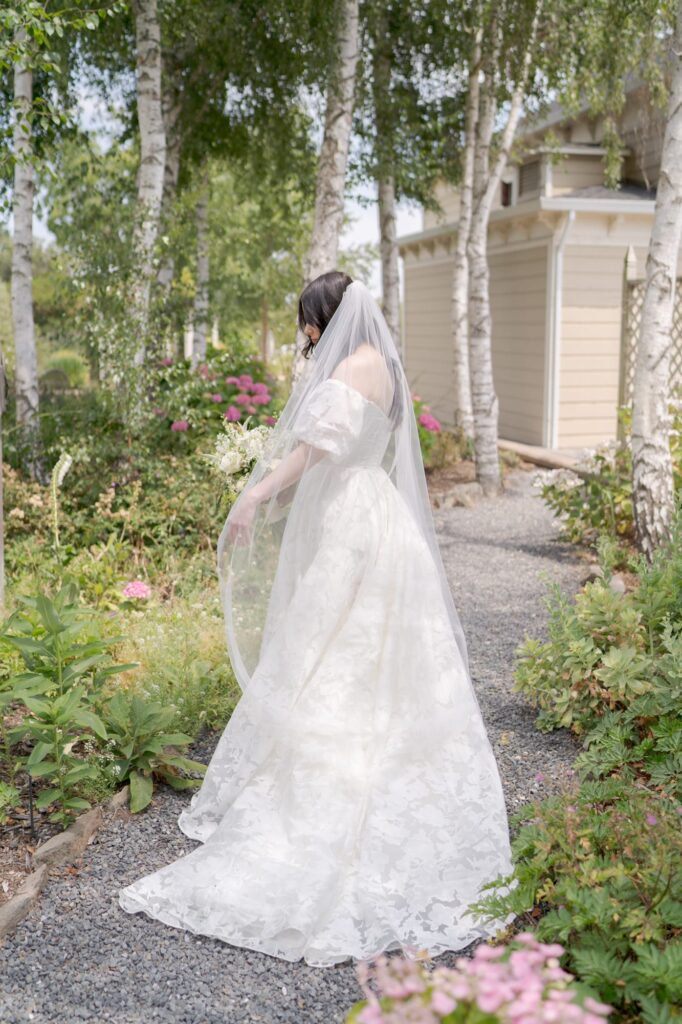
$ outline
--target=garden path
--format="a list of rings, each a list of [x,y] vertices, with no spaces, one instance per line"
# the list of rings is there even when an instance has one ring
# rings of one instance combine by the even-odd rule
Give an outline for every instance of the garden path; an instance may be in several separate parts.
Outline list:
[[[79,1021],[123,1024],[239,1024],[286,1022],[301,1024],[341,1024],[346,1011],[360,995],[352,967],[345,965],[324,969],[289,963],[166,926],[142,914],[131,916],[119,908],[116,893],[121,886],[191,850],[196,844],[180,832],[175,821],[189,794],[159,789],[149,809],[134,817],[125,810],[109,815],[77,867],[54,872],[36,908],[0,946],[0,1024],[75,1024]],[[505,494],[471,508],[437,509],[434,514],[453,593],[468,640],[472,674],[502,777],[509,811],[551,787],[570,766],[579,748],[569,733],[542,734],[533,728],[535,713],[512,688],[513,655],[525,632],[541,636],[546,622],[544,573],[569,592],[575,592],[585,571],[571,547],[556,540],[558,526],[533,490],[533,472],[517,469],[508,474]],[[193,747],[193,755],[207,761],[218,737],[203,736]],[[439,962],[450,963],[459,953],[446,953]]]

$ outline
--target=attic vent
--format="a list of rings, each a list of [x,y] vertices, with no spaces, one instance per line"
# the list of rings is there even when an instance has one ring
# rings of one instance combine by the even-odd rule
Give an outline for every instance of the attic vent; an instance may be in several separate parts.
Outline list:
[[[524,195],[533,192],[539,191],[540,185],[540,160],[535,160],[524,165],[520,168],[519,181],[519,195]]]

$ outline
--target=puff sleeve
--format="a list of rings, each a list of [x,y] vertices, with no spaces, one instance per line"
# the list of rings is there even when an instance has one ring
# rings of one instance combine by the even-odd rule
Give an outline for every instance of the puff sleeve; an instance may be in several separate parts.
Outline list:
[[[351,451],[361,435],[365,408],[363,396],[354,388],[335,378],[328,378],[316,387],[301,410],[292,428],[293,435],[300,440],[326,452],[333,461],[342,461]]]

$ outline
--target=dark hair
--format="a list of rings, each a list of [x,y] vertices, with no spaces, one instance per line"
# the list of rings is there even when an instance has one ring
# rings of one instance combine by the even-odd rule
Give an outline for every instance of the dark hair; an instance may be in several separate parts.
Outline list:
[[[304,289],[299,298],[298,322],[302,332],[306,324],[316,327],[322,334],[327,326],[340,303],[344,292],[353,279],[347,274],[337,270],[333,270],[322,274],[317,277]],[[309,339],[307,343],[302,350],[304,357],[308,359],[316,343]]]

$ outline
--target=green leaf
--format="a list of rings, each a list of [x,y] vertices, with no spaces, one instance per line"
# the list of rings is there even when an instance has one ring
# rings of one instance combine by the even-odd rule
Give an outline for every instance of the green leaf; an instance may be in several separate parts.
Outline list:
[[[153,781],[151,776],[145,776],[136,771],[130,774],[130,799],[129,808],[131,813],[135,813],[145,808],[151,801],[153,793]]]
[[[43,594],[39,594],[36,599],[36,608],[48,632],[54,635],[58,634],[66,627],[58,615],[52,602]]]
[[[53,744],[45,741],[39,741],[34,747],[26,763],[26,768],[39,763],[53,750]]]
[[[52,788],[43,791],[35,798],[34,803],[37,808],[43,810],[56,800],[60,795],[60,790],[56,788]]]
[[[73,714],[72,720],[77,724],[91,729],[101,738],[106,740],[109,736],[105,725],[99,717],[93,712],[84,709],[80,709]]]
[[[56,772],[58,768],[57,762],[53,761],[42,761],[39,763],[26,766],[30,774],[33,778],[37,778],[52,774]]]

